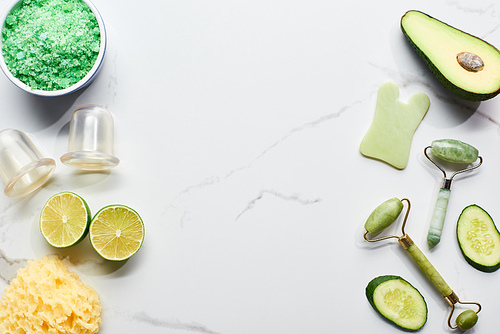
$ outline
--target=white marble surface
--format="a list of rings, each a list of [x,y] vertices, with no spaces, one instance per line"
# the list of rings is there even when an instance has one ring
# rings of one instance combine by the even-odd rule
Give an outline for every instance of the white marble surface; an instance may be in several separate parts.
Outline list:
[[[492,0],[465,1],[451,0],[390,1],[260,0],[166,1],[94,0],[107,25],[109,44],[103,70],[93,84],[85,90],[66,97],[46,99],[27,95],[0,75],[0,128],[15,128],[33,135],[46,154],[59,162],[51,182],[28,199],[16,200],[0,195],[0,287],[5,287],[25,261],[53,253],[68,257],[83,281],[97,289],[103,306],[101,334],[124,333],[300,334],[307,333],[397,333],[401,331],[382,320],[366,301],[364,287],[376,275],[399,274],[419,289],[428,303],[429,319],[421,333],[452,333],[445,323],[450,307],[408,258],[397,242],[373,247],[362,239],[364,221],[378,204],[391,197],[408,197],[412,203],[407,231],[462,300],[477,300],[484,306],[477,326],[469,333],[484,333],[497,327],[500,272],[485,274],[470,267],[462,257],[455,236],[455,222],[465,205],[476,203],[484,208],[500,223],[498,199],[500,160],[500,98],[474,104],[454,97],[440,85],[410,47],[399,29],[399,20],[408,9],[418,9],[500,46],[500,4]],[[137,209],[146,223],[146,239],[141,251],[124,264],[104,262],[91,248],[88,238],[74,248],[58,252],[45,242],[38,229],[38,214],[49,196],[64,189],[77,192],[87,200],[93,212],[108,204],[123,203]],[[361,156],[358,147],[373,117],[378,87],[389,80],[399,84],[402,102],[418,91],[429,95],[432,106],[414,135],[408,166],[402,171]],[[115,117],[115,152],[122,163],[109,173],[81,174],[60,163],[59,157],[66,152],[68,126],[73,110],[87,103],[104,105]],[[423,158],[422,149],[438,138],[457,138],[478,147],[485,162],[475,173],[455,180],[441,243],[431,252],[424,241],[442,175]],[[0,0],[2,8],[10,1]]]

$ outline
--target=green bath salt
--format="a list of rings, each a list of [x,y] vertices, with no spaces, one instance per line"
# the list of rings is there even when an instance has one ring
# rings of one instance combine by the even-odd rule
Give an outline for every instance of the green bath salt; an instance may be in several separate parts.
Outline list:
[[[14,7],[6,18],[2,31],[2,54],[8,68],[12,75],[33,89],[49,91],[59,90],[67,88],[81,80],[92,68],[98,56],[100,45],[100,31],[96,17],[89,7],[81,0],[24,0]]]

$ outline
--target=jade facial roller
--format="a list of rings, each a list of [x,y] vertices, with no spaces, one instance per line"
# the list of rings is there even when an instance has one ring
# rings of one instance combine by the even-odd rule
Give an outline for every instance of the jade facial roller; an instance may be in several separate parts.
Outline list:
[[[405,198],[401,200],[397,198],[392,198],[379,205],[371,214],[368,218],[364,226],[366,230],[364,235],[364,239],[369,242],[376,242],[392,238],[396,238],[399,242],[433,285],[437,289],[452,308],[448,318],[448,326],[453,329],[459,328],[465,330],[473,327],[476,323],[478,319],[477,313],[481,310],[481,305],[476,302],[461,302],[458,297],[445,281],[439,273],[413,241],[405,232],[405,227],[410,208],[410,201]],[[402,236],[391,235],[382,237],[374,238],[369,237],[377,234],[381,232],[391,225],[399,216],[403,208],[403,201],[407,202],[407,209],[402,226]],[[472,304],[478,307],[477,311],[469,310],[464,311],[457,317],[454,326],[452,323],[452,318],[456,303],[463,304]]]
[[[451,186],[454,176],[460,173],[470,171],[478,167],[482,164],[482,157],[478,155],[478,150],[469,144],[453,139],[443,139],[433,141],[432,144],[424,149],[424,155],[442,172],[444,176],[441,187],[439,191],[436,203],[430,225],[427,238],[428,244],[431,249],[439,243],[441,236],[449,200],[451,191]],[[454,172],[451,177],[447,178],[446,172],[443,167],[438,164],[427,152],[430,148],[431,155],[445,162],[453,164],[458,164],[468,166],[461,170]]]

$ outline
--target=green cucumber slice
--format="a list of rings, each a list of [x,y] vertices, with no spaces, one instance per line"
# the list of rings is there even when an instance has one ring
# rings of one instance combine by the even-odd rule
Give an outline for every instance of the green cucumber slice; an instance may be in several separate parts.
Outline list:
[[[470,265],[479,270],[485,272],[494,272],[500,268],[500,234],[497,229],[491,216],[483,209],[476,204],[472,204],[464,208],[458,219],[457,226],[457,237],[460,248],[466,260]]]
[[[400,276],[390,275],[384,275],[372,279],[367,286],[365,291],[367,299],[374,309],[387,319],[396,325],[404,329],[412,331],[416,331],[423,327],[427,320],[427,305],[423,297],[417,289]]]

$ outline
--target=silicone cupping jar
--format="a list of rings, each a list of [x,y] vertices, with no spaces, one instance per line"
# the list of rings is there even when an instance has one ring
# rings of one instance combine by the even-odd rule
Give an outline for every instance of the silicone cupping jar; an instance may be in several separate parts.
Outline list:
[[[21,131],[13,129],[0,130],[0,175],[5,185],[4,193],[10,197],[20,197],[25,196],[35,191],[48,181],[55,169],[55,161],[50,158],[45,158],[29,137]]]
[[[68,146],[68,152],[61,156],[60,160],[66,165],[78,168],[84,170],[107,170],[113,168],[119,164],[119,159],[114,156],[114,124],[112,116],[110,112],[102,106],[94,105],[87,105],[77,109],[73,114],[70,123]]]

